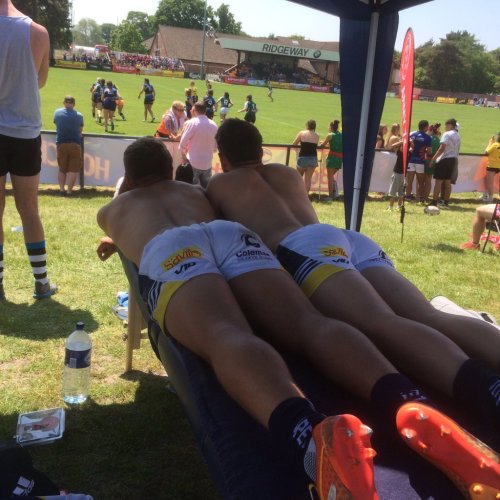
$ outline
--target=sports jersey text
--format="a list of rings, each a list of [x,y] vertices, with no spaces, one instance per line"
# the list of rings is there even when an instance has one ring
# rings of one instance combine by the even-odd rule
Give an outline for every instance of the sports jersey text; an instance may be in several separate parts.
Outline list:
[[[162,268],[166,271],[171,269],[183,261],[189,258],[202,258],[202,252],[198,248],[194,247],[187,247],[173,254],[166,259],[162,263]]]
[[[339,256],[348,257],[348,255],[344,249],[340,247],[324,247],[321,251],[322,254],[327,257]]]

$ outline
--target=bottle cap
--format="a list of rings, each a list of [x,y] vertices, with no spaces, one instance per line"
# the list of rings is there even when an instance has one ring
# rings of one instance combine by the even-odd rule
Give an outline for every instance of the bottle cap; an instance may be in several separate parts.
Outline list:
[[[84,323],[82,322],[77,322],[76,325],[76,330],[84,330]]]

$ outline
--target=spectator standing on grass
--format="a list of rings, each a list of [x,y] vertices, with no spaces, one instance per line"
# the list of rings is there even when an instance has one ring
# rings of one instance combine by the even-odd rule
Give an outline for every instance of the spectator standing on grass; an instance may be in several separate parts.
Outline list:
[[[139,99],[144,92],[144,122],[146,122],[148,113],[151,117],[151,122],[155,122],[155,117],[152,108],[153,104],[155,100],[156,94],[154,87],[150,82],[148,78],[145,78],[143,86],[138,96]]]
[[[413,181],[416,175],[416,201],[423,204],[425,197],[425,162],[427,157],[431,155],[431,139],[427,132],[429,128],[429,122],[426,120],[421,120],[418,125],[418,131],[410,133],[410,142],[411,146],[406,175],[407,180],[406,191],[406,198],[410,200],[412,192]]]
[[[380,124],[378,131],[375,148],[378,149],[384,149],[385,147],[385,136],[387,133],[388,129],[386,125],[384,124]]]
[[[427,158],[424,164],[424,200],[428,202],[432,186],[432,178],[434,171],[434,165],[431,159],[439,148],[440,144],[441,130],[440,132],[441,123],[437,123],[430,125],[429,129],[431,140],[431,154],[427,156]]]
[[[306,124],[306,129],[299,132],[291,146],[296,147],[301,145],[297,156],[297,170],[304,179],[304,182],[307,193],[309,193],[311,186],[311,182],[315,169],[318,165],[317,154],[317,147],[319,140],[319,135],[315,132],[316,128],[316,124],[315,120],[309,120]]]
[[[488,163],[486,171],[486,177],[485,182],[486,186],[486,190],[488,197],[485,201],[492,204],[494,197],[494,183],[496,175],[500,173],[500,132],[491,137],[485,151],[488,158]]]
[[[437,207],[438,198],[443,187],[444,193],[442,208],[448,208],[451,191],[451,185],[453,173],[457,166],[461,140],[457,130],[457,123],[455,119],[451,118],[445,122],[446,131],[443,135],[440,142],[440,146],[432,158],[432,161],[435,162],[434,171],[434,176],[435,182],[433,194],[433,198],[429,204]]]
[[[387,142],[387,149],[395,153],[396,155],[396,160],[394,165],[388,194],[390,198],[387,211],[393,211],[395,201],[398,200],[398,210],[401,210],[404,199],[404,185],[405,181],[402,148],[403,142],[400,133],[400,124],[394,123],[391,127],[391,134]]]
[[[61,195],[71,195],[79,172],[81,171],[82,161],[81,136],[84,124],[83,114],[75,110],[75,98],[68,94],[63,101],[64,107],[60,108],[55,111],[53,121],[56,126],[56,134],[57,160],[59,169],[58,176],[58,181]],[[67,191],[64,189],[67,184]]]
[[[321,147],[328,147],[329,149],[326,163],[329,198],[334,199],[339,198],[338,186],[335,177],[338,171],[342,169],[343,157],[343,146],[342,133],[339,129],[339,120],[335,120],[329,124],[329,132],[325,140],[321,143]]]
[[[255,103],[252,99],[252,95],[247,95],[246,99],[247,99],[242,109],[238,110],[238,112],[245,112],[244,119],[246,121],[250,123],[254,124],[256,120],[256,112],[258,111],[257,107]]]
[[[185,123],[184,128],[179,146],[184,163],[189,162],[193,169],[193,184],[199,184],[204,188],[206,188],[212,172],[212,162],[213,154],[217,151],[217,147],[215,137],[218,128],[215,122],[206,116],[206,105],[202,102],[197,102],[193,108],[193,118]]]
[[[3,228],[2,221],[5,204],[6,175],[10,174],[16,206],[22,222],[25,243],[35,281],[34,298],[39,299],[49,297],[57,291],[57,287],[48,280],[46,266],[46,247],[44,231],[38,209],[38,195],[39,175],[41,168],[41,122],[39,88],[45,85],[48,74],[49,50],[50,44],[47,30],[16,9],[10,0],[0,0],[0,299],[4,299],[3,274]]]

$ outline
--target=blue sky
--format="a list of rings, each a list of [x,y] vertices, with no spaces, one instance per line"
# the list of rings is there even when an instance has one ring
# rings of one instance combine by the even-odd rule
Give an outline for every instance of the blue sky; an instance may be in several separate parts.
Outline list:
[[[395,48],[400,51],[407,27],[413,27],[416,47],[431,39],[437,41],[451,31],[466,30],[475,35],[478,40],[490,50],[500,47],[500,37],[498,29],[498,20],[500,16],[500,0],[482,0],[475,2],[468,0],[434,0],[423,5],[406,9],[400,13],[399,30]],[[228,4],[237,21],[241,22],[244,31],[252,36],[283,35],[300,34],[310,39],[324,41],[337,41],[339,36],[339,21],[336,17],[295,4],[286,0],[207,0],[208,4],[216,8],[222,3]],[[98,24],[107,23],[117,24],[126,18],[128,12],[132,10],[155,14],[159,0],[119,0],[120,9],[116,7],[118,2],[104,2],[100,0],[73,0],[74,10],[74,23],[83,18],[92,17]]]

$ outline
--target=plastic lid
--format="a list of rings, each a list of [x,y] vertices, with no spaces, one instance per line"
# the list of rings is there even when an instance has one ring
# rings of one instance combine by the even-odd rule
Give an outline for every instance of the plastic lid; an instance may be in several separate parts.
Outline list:
[[[76,330],[84,330],[84,323],[82,322],[77,322],[76,325]]]

